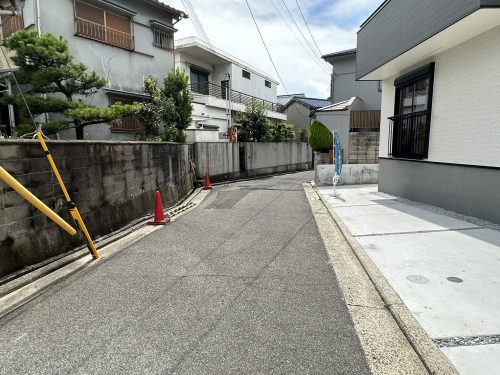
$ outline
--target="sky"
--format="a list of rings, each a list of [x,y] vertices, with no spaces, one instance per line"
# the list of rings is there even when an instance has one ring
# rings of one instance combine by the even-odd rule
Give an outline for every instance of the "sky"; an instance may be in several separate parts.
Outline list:
[[[327,98],[329,94],[331,66],[317,56],[356,47],[356,33],[364,20],[381,4],[383,0],[248,0],[283,83],[278,86],[278,94],[288,94],[305,93],[308,97]],[[278,80],[278,76],[269,58],[244,0],[190,0],[212,45],[238,58],[263,71]],[[177,24],[176,39],[191,36],[199,36],[191,20],[186,18]],[[165,3],[189,14],[183,5],[182,0],[161,0]],[[301,15],[298,5],[301,9],[319,49],[317,50]],[[315,53],[307,45],[301,32],[308,41]]]

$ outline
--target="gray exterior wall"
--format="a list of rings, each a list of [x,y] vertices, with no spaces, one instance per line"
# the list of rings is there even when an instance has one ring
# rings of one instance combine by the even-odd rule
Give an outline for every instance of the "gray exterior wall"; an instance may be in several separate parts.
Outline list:
[[[300,134],[299,134],[301,130],[305,130],[306,134],[310,126],[311,122],[310,114],[311,110],[302,104],[297,102],[292,102],[283,112],[287,115],[287,122],[291,123],[295,125],[294,129],[295,131],[297,141],[300,139]]]
[[[423,0],[419,1],[411,0],[387,0],[380,9],[363,24],[361,29],[358,33],[357,46],[357,80],[419,44],[482,7],[500,7],[500,0]]]
[[[217,181],[245,177],[249,177],[289,171],[304,170],[310,167],[312,159],[312,151],[307,143],[303,142],[275,143],[256,143],[252,142],[230,143],[212,142],[214,143],[197,143],[194,145],[195,149],[195,162],[197,169],[198,178],[203,178],[205,171],[209,172],[211,180]],[[240,156],[244,162],[245,170],[240,170]]]
[[[356,53],[337,57],[325,58],[333,67],[332,86],[332,103],[336,103],[347,100],[355,96],[359,97],[362,101],[364,110],[380,110],[381,106],[381,94],[378,81],[371,82],[363,81],[356,81]]]
[[[83,63],[103,77],[107,77],[108,81],[107,88],[139,94],[143,92],[143,78],[150,75],[156,78],[161,82],[174,66],[173,52],[153,46],[153,34],[149,23],[150,19],[172,26],[172,14],[142,1],[126,0],[112,0],[111,2],[138,13],[133,19],[133,31],[135,39],[135,51],[130,51],[74,35],[75,33],[73,0],[40,0],[40,25],[42,33],[51,33],[57,36],[61,36],[69,41],[69,47],[76,61]],[[108,124],[89,126],[85,128],[85,137],[89,139],[130,139],[135,135],[118,133],[112,133]],[[26,4],[25,25],[36,24],[36,16],[34,10],[35,0],[28,0]],[[109,106],[109,96],[101,89],[91,100],[94,105],[103,106]],[[74,138],[74,131],[68,131],[64,133],[64,138]]]
[[[500,168],[490,168],[416,161],[409,161],[394,159],[380,158],[379,191],[403,197],[414,201],[418,201],[437,206],[459,213],[488,220],[495,223],[500,223],[500,200],[498,196],[498,186],[500,186]]]

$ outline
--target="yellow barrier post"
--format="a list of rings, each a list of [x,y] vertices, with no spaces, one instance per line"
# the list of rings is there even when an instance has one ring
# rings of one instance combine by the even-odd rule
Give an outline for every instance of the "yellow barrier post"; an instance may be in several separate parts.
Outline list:
[[[68,192],[51,155],[40,131],[37,131],[36,135],[43,149],[51,167],[56,178],[62,190],[68,205],[69,210],[72,217],[84,234],[87,241],[87,246],[91,254],[94,259],[99,259],[99,254],[87,229],[76,205],[71,199]]]
[[[25,199],[29,202],[60,227],[68,233],[73,236],[76,234],[76,230],[53,211],[41,201],[22,185],[4,169],[0,166],[0,179],[4,181],[4,182],[11,187]]]

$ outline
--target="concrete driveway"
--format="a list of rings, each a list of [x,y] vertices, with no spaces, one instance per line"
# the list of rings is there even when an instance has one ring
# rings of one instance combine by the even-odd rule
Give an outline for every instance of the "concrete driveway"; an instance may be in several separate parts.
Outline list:
[[[434,341],[462,374],[500,374],[500,226],[473,218],[463,216],[430,206],[408,201],[377,192],[377,186],[343,186],[338,189],[338,196],[334,196],[332,187],[322,187],[316,188],[324,199],[342,220],[413,314]]]

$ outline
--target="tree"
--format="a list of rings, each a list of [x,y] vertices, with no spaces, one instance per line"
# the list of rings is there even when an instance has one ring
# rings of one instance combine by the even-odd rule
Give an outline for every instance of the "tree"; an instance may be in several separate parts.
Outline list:
[[[190,125],[192,113],[192,97],[188,83],[188,78],[183,70],[177,69],[167,76],[164,81],[164,88],[160,89],[156,80],[151,77],[146,78],[144,82],[144,87],[145,91],[151,98],[147,101],[140,104],[138,115],[144,126],[143,139],[156,139],[164,141],[185,142],[185,137],[184,130]]]
[[[83,99],[93,95],[106,84],[106,80],[93,71],[89,72],[85,65],[75,63],[69,49],[67,41],[50,34],[39,35],[36,31],[22,30],[15,33],[4,41],[4,46],[16,52],[12,59],[19,68],[15,75],[20,83],[29,85],[29,92],[25,97],[32,113],[35,117],[45,113],[61,113],[64,118],[58,121],[61,130],[70,124],[74,125],[77,139],[83,139],[85,126],[118,120],[129,114],[133,113],[138,109],[138,105],[124,105],[117,103],[105,108],[100,108],[84,103]],[[29,117],[23,99],[19,94],[7,96],[2,100],[6,103],[15,104],[23,108],[23,115]],[[38,94],[53,94],[48,97],[43,97]]]
[[[320,122],[314,121],[310,127],[308,133],[308,142],[312,149],[316,151],[328,150],[333,148],[333,136],[329,129],[328,129]]]
[[[270,122],[266,116],[267,112],[264,107],[263,104],[252,99],[253,100],[245,105],[245,110],[242,112],[237,112],[235,116],[235,121],[241,125],[238,135],[239,140],[245,142],[251,141],[258,142],[266,141],[269,135],[269,127],[271,126]]]
[[[295,140],[295,133],[293,124],[284,122],[281,122],[275,125],[270,125],[268,129],[268,135],[266,140],[270,142],[291,142]]]

